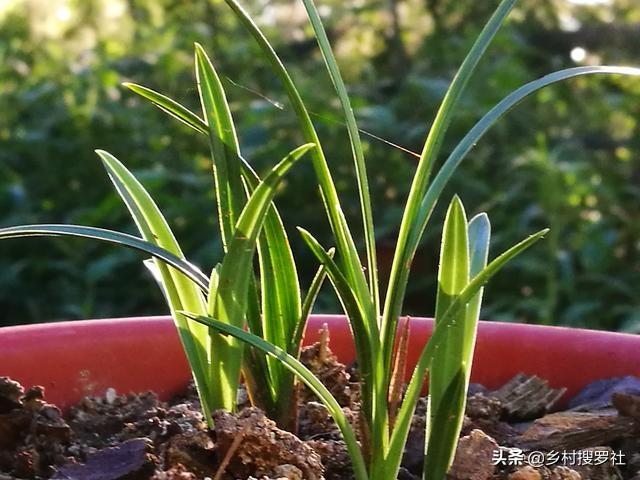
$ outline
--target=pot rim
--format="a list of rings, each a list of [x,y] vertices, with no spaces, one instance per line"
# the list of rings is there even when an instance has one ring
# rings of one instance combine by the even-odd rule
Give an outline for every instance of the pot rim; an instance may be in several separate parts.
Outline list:
[[[43,385],[46,390],[46,399],[64,409],[71,406],[87,395],[102,395],[110,386],[121,393],[154,391],[164,400],[184,389],[189,379],[188,367],[171,317],[164,316],[71,321],[6,327],[0,328],[0,375],[13,377],[27,388],[33,385]],[[480,321],[471,380],[495,389],[518,373],[535,374],[547,380],[552,387],[567,387],[567,399],[593,380],[629,375],[640,375],[640,335],[562,327]],[[330,347],[341,361],[348,363],[355,357],[352,339],[345,315],[311,315],[305,337],[305,345],[319,340],[319,330],[326,322],[330,332]],[[433,327],[433,319],[411,316],[408,364],[413,366]]]

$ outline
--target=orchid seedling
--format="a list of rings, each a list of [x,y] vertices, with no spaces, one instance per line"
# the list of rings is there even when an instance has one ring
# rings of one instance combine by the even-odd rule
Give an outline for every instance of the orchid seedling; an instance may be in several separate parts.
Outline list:
[[[205,417],[211,426],[211,414],[215,409],[236,410],[236,392],[243,378],[252,404],[261,408],[283,428],[295,426],[296,382],[303,382],[324,404],[342,433],[356,480],[387,480],[397,478],[413,415],[427,378],[429,389],[423,479],[443,480],[453,460],[464,412],[484,286],[505,264],[541,239],[547,230],[538,231],[489,261],[490,221],[484,212],[469,219],[460,197],[454,196],[448,205],[441,242],[434,333],[422,349],[403,396],[398,381],[403,365],[409,326],[399,324],[413,259],[435,207],[455,170],[492,125],[528,96],[555,83],[588,74],[640,75],[640,69],[611,66],[586,66],[557,71],[519,87],[487,112],[463,137],[438,168],[443,140],[469,81],[488,47],[517,0],[502,0],[476,40],[451,83],[429,129],[402,216],[390,276],[384,293],[378,275],[374,222],[364,151],[352,104],[314,1],[302,0],[343,112],[356,174],[365,251],[362,262],[351,227],[347,222],[321,141],[295,82],[260,28],[236,0],[224,0],[259,46],[286,92],[304,142],[261,177],[242,154],[228,100],[218,74],[202,46],[195,46],[195,67],[201,112],[195,113],[169,97],[144,86],[127,83],[129,89],[209,139],[219,227],[225,256],[207,275],[187,260],[155,202],[124,164],[105,151],[97,152],[110,178],[137,225],[141,237],[92,227],[68,225],[30,225],[0,229],[0,238],[61,235],[91,238],[135,249],[153,257],[150,267],[162,288],[192,370]],[[361,404],[359,424],[353,426],[332,394],[298,359],[306,321],[325,278],[330,281],[348,319],[356,349]],[[319,263],[316,276],[302,295],[295,260],[274,200],[278,185],[292,166],[305,158],[312,164],[335,245],[328,249],[303,227],[297,231]]]

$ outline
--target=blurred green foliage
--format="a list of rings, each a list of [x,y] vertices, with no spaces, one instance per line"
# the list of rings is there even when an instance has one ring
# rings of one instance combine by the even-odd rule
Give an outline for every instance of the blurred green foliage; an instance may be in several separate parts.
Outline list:
[[[43,222],[78,223],[134,231],[124,208],[112,190],[93,149],[104,148],[123,160],[153,193],[191,259],[207,269],[220,258],[207,145],[200,137],[120,87],[121,81],[135,81],[165,93],[196,109],[192,52],[195,40],[206,47],[224,78],[246,157],[261,171],[301,141],[284,95],[250,39],[221,0],[8,0],[0,3],[0,226]],[[514,262],[489,286],[482,318],[640,331],[640,83],[633,79],[589,77],[546,90],[521,106],[485,137],[459,171],[449,193],[458,192],[472,212],[487,210],[492,219],[496,252],[539,227],[552,227],[546,241]],[[321,0],[321,10],[350,88],[361,129],[418,153],[432,117],[450,79],[495,3],[472,0]],[[451,144],[490,107],[511,90],[556,68],[593,63],[640,65],[640,5],[634,0],[522,0],[486,56],[448,138]],[[53,320],[165,313],[162,298],[136,254],[84,241],[28,239],[0,244],[0,325]],[[293,71],[316,122],[341,191],[347,215],[359,216],[346,132],[301,5],[293,0],[247,1],[246,6],[271,35],[279,52]],[[390,266],[392,245],[416,161],[415,156],[365,135],[383,277]],[[309,164],[293,171],[276,201],[287,225],[303,225],[328,244],[330,238]],[[407,314],[433,314],[440,213],[432,223],[416,262],[405,310]],[[289,232],[302,263],[303,286],[308,283],[317,266],[294,232]],[[318,310],[339,310],[329,291],[319,299]]]

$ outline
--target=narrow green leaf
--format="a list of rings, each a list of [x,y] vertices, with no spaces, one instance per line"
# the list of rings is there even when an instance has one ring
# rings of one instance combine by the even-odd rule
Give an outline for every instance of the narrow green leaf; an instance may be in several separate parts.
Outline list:
[[[411,238],[411,248],[415,251],[420,233],[424,230],[442,191],[461,162],[483,136],[500,118],[530,95],[550,85],[579,76],[593,74],[615,74],[635,76],[640,76],[640,68],[608,66],[587,66],[567,69],[552,73],[524,85],[507,96],[482,117],[457,145],[451,153],[437,174],[422,201]]]
[[[491,262],[480,272],[474,276],[441,318],[440,322],[441,328],[435,330],[429,341],[422,350],[406,391],[405,396],[397,416],[385,462],[385,475],[381,478],[396,478],[414,412],[428,371],[432,362],[434,355],[441,346],[446,338],[447,326],[454,325],[459,314],[496,273],[500,271],[508,262],[538,241],[547,233],[548,228],[528,237],[501,254]]]
[[[5,239],[27,237],[47,237],[66,236],[91,239],[129,248],[147,254],[164,262],[182,273],[193,281],[201,290],[206,291],[208,281],[206,277],[196,266],[166,250],[142,239],[131,235],[115,231],[94,227],[73,225],[51,224],[35,224],[10,227],[0,229],[0,239]]]
[[[358,297],[363,304],[370,303],[367,307],[373,312],[371,301],[367,284],[361,265],[359,256],[341,207],[340,201],[317,134],[305,105],[286,68],[265,36],[249,15],[236,0],[224,0],[235,13],[240,21],[254,38],[285,88],[301,129],[302,134],[306,142],[315,143],[318,147],[311,152],[313,164],[331,228],[336,238],[339,261],[347,278],[355,287]]]
[[[285,230],[277,210],[272,206],[265,220],[263,235],[259,238],[258,247],[261,274],[260,279],[261,285],[262,313],[248,314],[247,319],[250,331],[286,349],[291,338],[295,338],[295,333],[301,313],[300,294],[297,272]],[[285,377],[289,377],[289,382],[293,383],[293,376],[277,362],[269,360],[269,368],[265,367],[261,370],[268,372],[267,376],[248,371],[258,369],[257,365],[259,353],[255,352],[246,363],[245,375],[254,378],[254,384],[249,390],[270,391],[270,396],[276,395],[279,399],[273,399],[267,403],[260,403],[264,395],[253,394],[257,404],[268,413],[274,412],[269,405],[281,405],[294,400],[277,385],[285,381]],[[198,132],[209,136],[208,124],[195,114],[177,102],[146,87],[132,84],[124,84],[136,93],[150,100],[164,111],[188,125]],[[257,186],[260,180],[249,164],[236,152],[241,163],[242,174],[250,194]],[[263,382],[269,378],[273,378],[269,385]],[[254,300],[249,305],[258,304],[259,300]],[[257,298],[257,292],[250,293]],[[289,411],[285,404],[284,410]],[[281,343],[286,339],[287,343]]]
[[[352,462],[355,476],[357,480],[367,480],[368,476],[363,456],[354,431],[339,404],[319,379],[308,369],[294,357],[288,354],[283,350],[240,328],[211,318],[185,313],[189,317],[210,327],[220,332],[231,336],[260,350],[281,362],[301,380],[319,399],[326,407],[341,432]]]
[[[469,282],[469,245],[467,233],[467,222],[463,204],[456,195],[450,204],[445,220],[444,225],[438,275],[438,284],[436,304],[435,329],[441,328],[440,320],[453,301]],[[435,358],[433,362],[433,371],[430,377],[430,394],[433,407],[432,413],[437,412],[445,390],[460,367],[465,331],[464,317],[466,312],[462,311],[455,327],[446,326],[447,330],[447,339]]]
[[[300,290],[297,270],[285,228],[275,205],[272,204],[267,212],[261,234],[258,239],[258,255],[260,266],[260,274],[262,310],[257,320],[262,320],[261,329],[257,330],[250,323],[249,330],[269,342],[289,352],[290,343],[295,334],[296,327],[301,314]],[[296,408],[293,392],[295,380],[294,375],[272,358],[266,357],[265,375],[272,400],[273,408],[264,410],[283,428],[288,427]],[[248,165],[243,165],[243,176],[249,192],[255,191],[260,180]],[[255,362],[254,357],[249,365],[245,361],[245,371],[252,369]],[[259,356],[260,352],[252,351],[250,355]]]
[[[313,148],[314,144],[306,144],[294,150],[277,165],[273,169],[257,187],[240,215],[234,233],[219,271],[219,279],[216,290],[210,294],[208,310],[211,315],[227,323],[240,327],[244,325],[247,312],[247,305],[250,281],[253,275],[252,262],[257,243],[257,239],[279,183],[290,168],[308,151]],[[209,380],[216,383],[214,402],[232,412],[235,407],[235,399],[239,380],[242,351],[241,345],[236,341],[223,338],[218,335],[212,335],[211,360],[212,365],[220,365],[224,367],[224,374]]]
[[[276,207],[272,204],[265,218],[262,233],[258,240],[258,254],[260,265],[260,272],[262,311],[253,322],[248,325],[251,332],[290,352],[291,339],[295,337],[301,314],[300,290],[297,270],[285,228]],[[267,365],[264,371],[268,374],[262,378],[270,381],[264,386],[270,390],[273,408],[262,404],[262,408],[275,419],[280,426],[285,427],[296,407],[293,403],[297,400],[293,394],[294,376],[278,362],[266,356]],[[243,160],[243,178],[249,193],[253,193],[261,181],[249,164]],[[245,362],[245,374],[254,367],[256,357]],[[258,352],[250,352],[253,357],[262,355]],[[259,328],[255,325],[262,320]],[[258,382],[258,374],[253,375]],[[252,320],[250,315],[247,320]]]
[[[427,443],[423,471],[423,480],[445,478],[455,455],[460,430],[459,419],[464,416],[466,384],[466,368],[463,364],[450,381],[442,395],[440,405],[432,419],[432,439]]]
[[[306,9],[330,77],[339,98],[348,132],[355,166],[362,217],[363,221],[369,279],[369,289],[373,300],[376,322],[379,316],[379,302],[378,279],[374,227],[366,165],[359,131],[349,97],[336,60],[318,12],[313,0],[303,0]]]
[[[388,440],[388,423],[387,394],[384,375],[381,352],[379,348],[379,336],[377,322],[368,321],[367,309],[363,308],[354,290],[335,262],[312,235],[302,228],[297,227],[303,238],[313,253],[327,269],[327,274],[349,319],[356,347],[357,361],[360,369],[361,381],[361,396],[363,419],[371,424],[366,426],[373,431],[371,436],[372,442],[371,451],[386,451],[386,444]],[[372,458],[372,463],[381,461],[380,456]],[[372,471],[376,470],[373,466]]]
[[[211,422],[209,409],[210,392],[206,374],[208,358],[208,330],[189,321],[176,312],[183,310],[206,313],[206,306],[202,293],[193,282],[180,273],[167,267],[164,263],[156,261],[173,319],[177,327],[189,362],[192,367],[198,392],[201,398],[207,421]],[[184,257],[177,241],[164,217],[150,195],[125,166],[108,152],[96,150],[111,180],[132,216],[142,237],[146,240],[170,251],[180,258]]]
[[[480,213],[471,219],[468,229],[469,243],[470,273],[470,278],[474,277],[486,267],[488,259],[490,241],[491,227],[488,216],[484,213]],[[463,360],[467,368],[467,382],[468,382],[472,366],[478,324],[483,293],[482,287],[476,295],[469,303],[466,310],[465,328],[463,354]]]
[[[195,44],[196,78],[204,117],[207,124],[214,167],[214,172],[219,220],[223,242],[225,250],[231,240],[236,222],[240,214],[244,201],[244,196],[240,173],[240,150],[234,124],[222,84],[218,75],[205,51],[199,44]]]
[[[460,403],[457,398],[452,401],[451,387],[464,363],[463,354],[467,329],[466,320],[466,308],[461,309],[452,325],[441,325],[441,319],[451,304],[469,282],[469,246],[466,215],[461,201],[456,195],[450,204],[444,223],[438,278],[438,285],[435,321],[435,330],[446,328],[445,339],[433,358],[429,378],[429,391],[428,420],[426,426],[425,464],[424,478],[443,478],[453,458],[464,413],[459,407]],[[463,387],[454,391],[458,394],[467,390]],[[437,444],[436,448],[431,448],[433,444]]]
[[[171,252],[180,258],[185,259],[177,241],[164,217],[151,197],[142,185],[124,165],[112,155],[102,150],[96,150],[112,182],[131,214],[141,234],[146,241],[157,245]],[[181,274],[171,279],[185,289],[183,301],[187,303],[193,301],[197,304],[202,304],[202,297],[199,292],[194,294],[192,282],[182,285],[183,278]]]
[[[206,122],[182,105],[174,100],[147,87],[132,83],[126,82],[122,85],[135,93],[149,100],[164,112],[167,113],[192,128],[201,133],[208,134],[208,127]]]
[[[271,205],[264,221],[263,233],[258,242],[258,250],[260,262],[262,309],[265,340],[287,350],[302,312],[300,293],[297,270],[287,235],[281,219],[274,205]]]
[[[433,358],[430,379],[430,421],[427,425],[426,434],[427,441],[423,475],[424,479],[444,477],[453,460],[463,420],[467,389],[470,373],[482,292],[480,288],[477,294],[457,316],[454,325],[448,326],[443,344]],[[475,276],[486,266],[489,243],[490,225],[486,214],[479,214],[467,225],[462,204],[457,197],[451,203],[445,222],[439,277],[439,285],[436,312],[436,329],[440,328],[440,320],[457,295],[467,286],[470,276]]]
[[[458,196],[454,196],[450,204],[445,218],[443,232],[438,277],[438,287],[436,309],[436,321],[446,310],[451,303],[451,299],[459,293],[469,281],[469,243],[467,231],[467,221],[465,211],[462,203]]]
[[[372,338],[375,334],[376,325],[366,321],[366,315],[351,285],[331,256],[309,232],[298,226],[299,232],[307,245],[319,261],[323,265],[341,303],[350,323],[356,346],[357,360],[364,380],[371,376],[369,369],[372,364]]]
[[[468,231],[469,245],[470,273],[471,278],[476,275],[486,266],[490,242],[491,230],[491,225],[487,214],[483,212],[476,215],[469,221]]]
[[[274,257],[271,253],[265,237],[266,231],[258,239],[257,249],[259,258],[261,311],[263,320],[261,326],[261,338],[282,348],[286,349],[290,332],[284,327],[288,319],[282,315],[279,290],[277,286],[280,276],[276,272],[275,266],[273,261]],[[269,385],[272,391],[272,396],[278,396],[277,388],[282,380],[283,374],[287,374],[280,363],[271,358],[267,357]],[[249,327],[249,331],[255,332]]]
[[[552,73],[524,85],[513,92],[506,97],[481,118],[457,145],[437,173],[422,200],[414,220],[408,228],[405,237],[402,258],[409,263],[418,247],[420,240],[438,200],[446,185],[461,162],[488,130],[492,126],[505,114],[530,95],[550,85],[579,76],[593,74],[614,74],[636,76],[640,76],[640,68],[608,66],[587,66],[567,69]],[[389,308],[393,305],[399,306],[405,290],[408,277],[400,276],[402,272],[398,270],[392,276],[392,281],[389,285],[388,293],[399,297],[388,301]],[[397,260],[394,256],[394,265]]]
[[[391,358],[397,326],[397,320],[400,315],[409,275],[410,266],[415,254],[415,232],[419,232],[418,238],[422,235],[423,229],[416,230],[417,219],[421,202],[425,194],[434,164],[439,154],[443,140],[457,105],[478,63],[517,0],[502,0],[494,13],[483,29],[464,60],[445,95],[428,134],[406,204],[401,223],[388,286],[383,315],[383,327],[382,331],[386,363],[391,366]]]

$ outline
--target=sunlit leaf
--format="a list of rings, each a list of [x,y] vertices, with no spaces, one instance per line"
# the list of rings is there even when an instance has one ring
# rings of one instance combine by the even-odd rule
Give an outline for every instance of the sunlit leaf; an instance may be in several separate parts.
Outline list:
[[[219,271],[218,280],[208,296],[208,311],[210,315],[232,325],[243,327],[245,322],[250,281],[253,274],[252,263],[259,233],[276,192],[276,188],[288,170],[308,151],[313,148],[314,144],[306,144],[294,150],[277,165],[270,172],[254,191],[241,214]],[[242,347],[238,342],[212,335],[211,360],[212,364],[224,366],[224,377],[216,380],[220,383],[213,393],[220,396],[214,399],[229,410],[234,410],[237,389],[239,382],[242,353]]]

